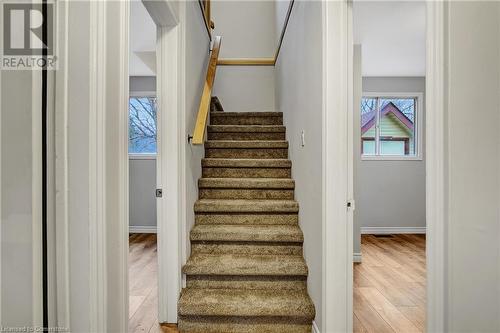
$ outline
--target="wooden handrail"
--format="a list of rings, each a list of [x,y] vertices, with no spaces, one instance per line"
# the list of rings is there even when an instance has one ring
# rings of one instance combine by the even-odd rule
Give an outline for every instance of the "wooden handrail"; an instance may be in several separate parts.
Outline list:
[[[221,41],[221,36],[216,36],[214,40],[211,54],[207,71],[206,80],[204,85],[203,92],[201,98],[192,140],[192,144],[197,145],[203,144],[206,125],[210,105],[212,89],[215,77],[216,72],[217,64]]]
[[[275,63],[274,58],[226,58],[224,59],[219,59],[217,64],[223,66],[273,66]]]

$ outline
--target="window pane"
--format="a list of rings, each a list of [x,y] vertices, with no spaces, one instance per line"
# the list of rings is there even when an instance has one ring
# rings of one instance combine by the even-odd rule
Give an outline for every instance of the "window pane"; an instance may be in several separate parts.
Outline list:
[[[367,141],[369,140],[365,140],[361,143],[363,144],[362,149],[363,149],[362,152],[363,155],[375,155],[375,141],[373,140]]]
[[[361,105],[361,125],[362,154],[367,155],[375,155],[375,126],[376,120],[377,98],[362,98]]]
[[[405,142],[403,141],[381,141],[380,144],[380,151],[381,155],[405,155]]]
[[[380,116],[379,120],[380,132],[380,155],[395,155],[399,156],[410,155],[415,155],[415,121],[416,117],[415,112],[415,98],[398,98],[396,99],[380,98]]]
[[[129,99],[129,153],[157,153],[157,147],[156,142],[157,134],[157,118],[156,97],[133,97]]]

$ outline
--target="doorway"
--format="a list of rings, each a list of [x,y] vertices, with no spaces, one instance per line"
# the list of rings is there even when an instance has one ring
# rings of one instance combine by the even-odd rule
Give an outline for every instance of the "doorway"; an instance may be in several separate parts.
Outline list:
[[[353,186],[356,208],[354,212],[353,269],[353,332],[375,331],[380,332],[424,332],[426,327],[426,174],[425,133],[426,53],[426,2],[365,2],[361,1],[353,3],[353,33],[354,37],[353,66],[354,99],[353,106]]]

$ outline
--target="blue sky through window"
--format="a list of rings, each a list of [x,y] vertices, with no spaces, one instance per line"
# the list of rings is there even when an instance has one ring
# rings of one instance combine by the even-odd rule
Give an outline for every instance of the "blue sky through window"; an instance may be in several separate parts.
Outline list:
[[[157,153],[157,118],[156,97],[131,97],[129,100],[129,153]]]

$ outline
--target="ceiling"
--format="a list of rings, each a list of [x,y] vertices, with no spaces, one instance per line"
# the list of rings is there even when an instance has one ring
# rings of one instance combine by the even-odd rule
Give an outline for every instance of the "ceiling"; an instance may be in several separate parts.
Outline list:
[[[156,58],[155,54],[156,44],[156,26],[146,9],[140,0],[131,0],[130,17],[130,47],[129,70],[130,76],[156,76]]]
[[[362,45],[362,70],[363,76],[425,76],[426,34],[425,1],[361,1],[355,0],[353,9],[354,17],[354,43]]]

